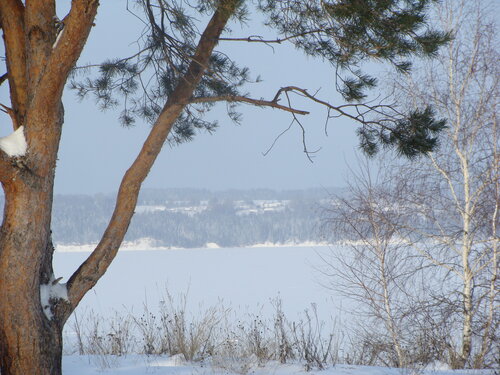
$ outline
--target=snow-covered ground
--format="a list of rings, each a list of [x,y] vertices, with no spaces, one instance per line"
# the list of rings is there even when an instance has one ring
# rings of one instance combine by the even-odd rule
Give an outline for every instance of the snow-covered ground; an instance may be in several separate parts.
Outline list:
[[[325,280],[315,268],[322,265],[318,253],[326,253],[329,247],[311,246],[297,247],[276,247],[188,249],[176,250],[141,250],[120,252],[108,271],[93,290],[86,295],[76,312],[81,320],[90,310],[105,318],[111,318],[117,311],[124,316],[129,313],[140,315],[146,303],[150,312],[155,313],[165,298],[167,289],[172,296],[176,297],[188,294],[186,310],[194,314],[207,308],[221,303],[232,311],[237,320],[252,316],[271,317],[275,311],[271,301],[278,297],[282,300],[283,310],[289,320],[300,319],[305,309],[313,304],[317,307],[318,319],[326,322],[326,329],[334,327],[340,323],[344,328],[350,316],[344,312],[347,303],[320,284]],[[451,371],[438,364],[435,368],[419,371],[372,367],[338,365],[322,371],[316,370],[305,372],[303,364],[282,364],[268,361],[264,368],[248,360],[243,364],[231,360],[214,363],[187,363],[179,358],[133,354],[123,356],[66,354],[63,359],[63,373],[74,375],[121,374],[140,375],[152,374],[167,375],[205,375],[216,374],[237,375],[241,374],[268,375],[316,374],[329,375],[406,375],[413,374],[432,375],[474,375],[494,374],[494,371]],[[62,284],[87,256],[89,252],[56,252],[54,260],[55,266],[55,278],[63,277]],[[65,334],[65,353],[74,353],[74,349],[67,349],[76,336],[70,319]]]
[[[73,355],[63,357],[63,373],[74,375],[148,375],[152,374],[161,375],[239,375],[243,374],[264,375],[296,375],[300,374],[321,375],[429,375],[494,375],[494,370],[453,370],[443,369],[439,366],[425,370],[398,369],[381,367],[338,365],[322,370],[314,370],[306,372],[300,364],[282,364],[275,362],[268,363],[264,368],[257,365],[250,366],[247,372],[238,371],[238,364],[228,364],[227,368],[222,368],[207,364],[203,365],[183,363],[176,358],[133,355],[129,355],[125,357],[98,357]]]

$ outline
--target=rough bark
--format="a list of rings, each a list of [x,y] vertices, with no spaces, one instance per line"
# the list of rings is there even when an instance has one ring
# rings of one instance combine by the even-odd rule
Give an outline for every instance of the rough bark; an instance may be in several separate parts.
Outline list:
[[[31,185],[17,179],[12,184],[4,185],[6,204],[4,215],[4,222],[0,234],[0,309],[0,362],[2,374],[59,374],[62,348],[61,327],[57,321],[47,319],[42,310],[40,300],[40,284],[47,282],[48,273],[52,271],[49,259],[52,255],[49,247],[52,192],[48,183]]]
[[[25,4],[18,0],[0,1],[0,23],[2,27],[7,65],[11,104],[8,109],[11,116],[13,129],[23,126],[28,149],[27,154],[19,157],[11,157],[0,150],[0,178],[5,196],[5,205],[0,237],[0,368],[2,375],[39,374],[61,374],[61,368],[63,315],[59,313],[63,301],[51,301],[54,316],[50,319],[44,314],[40,298],[40,285],[49,283],[52,277],[52,258],[53,250],[50,231],[52,208],[54,174],[63,121],[62,92],[68,75],[78,58],[92,26],[98,5],[96,0],[74,0],[65,22],[65,31],[57,48],[53,48],[56,35],[54,23],[55,4],[53,0],[33,0]]]
[[[26,72],[26,49],[23,44],[25,35],[24,30],[24,8],[20,1],[7,0],[0,3],[0,13],[4,42],[6,46],[6,63],[8,72],[10,93],[13,114],[12,118],[15,130],[20,124],[24,122],[24,114],[26,113],[27,95],[27,84],[25,76]]]

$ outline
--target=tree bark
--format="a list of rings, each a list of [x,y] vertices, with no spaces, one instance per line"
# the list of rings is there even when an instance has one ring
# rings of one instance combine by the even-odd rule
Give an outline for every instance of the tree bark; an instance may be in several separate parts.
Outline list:
[[[53,279],[52,258],[54,249],[51,240],[51,216],[52,212],[54,173],[63,119],[62,104],[49,109],[43,105],[31,107],[25,116],[26,120],[44,124],[47,130],[43,142],[32,140],[29,144],[28,155],[17,158],[4,158],[1,167],[4,171],[2,182],[5,195],[4,215],[0,235],[0,367],[2,375],[39,374],[61,374],[62,344],[62,329],[65,320],[59,312],[59,306],[66,304],[61,300],[50,300],[52,318],[46,315],[41,303],[40,286],[51,283]],[[38,153],[32,152],[38,148]]]
[[[62,325],[56,320],[48,320],[42,309],[40,299],[40,284],[48,283],[51,275],[51,250],[47,251],[50,246],[50,224],[51,194],[43,189],[28,187],[20,183],[5,189],[6,203],[4,222],[0,235],[0,320],[0,368],[4,375],[33,374],[61,374],[62,339],[61,335]]]
[[[68,75],[78,58],[92,26],[98,6],[97,0],[73,0],[70,11],[65,20],[65,29],[57,47],[53,46],[56,36],[54,23],[55,0],[32,0],[28,2],[17,0],[1,0],[0,5],[0,23],[3,34],[11,100],[9,112],[14,130],[22,126],[28,149],[25,155],[13,157],[0,150],[0,180],[5,194],[5,204],[2,225],[0,229],[0,370],[2,375],[61,375],[62,345],[62,330],[65,320],[64,309],[68,304],[59,299],[50,299],[49,308],[44,310],[41,299],[41,285],[50,284],[53,279],[52,264],[53,249],[50,232],[53,197],[54,175],[63,121],[62,94]]]
[[[5,194],[5,204],[3,222],[0,232],[0,366],[2,374],[60,374],[62,349],[62,321],[56,316],[49,320],[42,310],[40,295],[40,285],[50,283],[53,276],[52,267],[52,258],[53,250],[50,231],[54,174],[48,166],[55,164],[55,156],[57,152],[57,142],[53,142],[54,146],[46,150],[45,155],[38,155],[41,159],[45,158],[47,166],[38,164],[36,168],[30,167],[31,163],[30,159],[20,160],[12,167],[10,179],[2,181]],[[48,174],[37,174],[44,170],[49,170]],[[55,132],[55,138],[59,138],[59,132]],[[57,117],[56,122],[62,121]]]

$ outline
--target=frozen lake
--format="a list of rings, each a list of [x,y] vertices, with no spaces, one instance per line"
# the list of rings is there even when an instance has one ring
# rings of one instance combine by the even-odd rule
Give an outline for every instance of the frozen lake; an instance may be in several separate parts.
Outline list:
[[[341,300],[329,290],[320,285],[322,277],[315,267],[321,265],[321,260],[318,254],[328,251],[328,247],[316,246],[303,247],[277,247],[233,248],[136,251],[121,251],[107,272],[97,285],[83,300],[76,311],[82,313],[89,309],[106,316],[116,311],[141,313],[145,302],[153,312],[166,294],[166,288],[175,297],[188,293],[188,308],[196,310],[201,306],[208,307],[222,301],[225,306],[230,307],[237,312],[259,313],[265,316],[273,311],[270,301],[278,296],[282,299],[284,312],[293,319],[313,303],[317,305],[321,319],[327,321],[333,316],[338,316]],[[56,252],[54,258],[55,277],[64,277],[63,283],[86,257],[90,253],[80,252],[74,253]]]

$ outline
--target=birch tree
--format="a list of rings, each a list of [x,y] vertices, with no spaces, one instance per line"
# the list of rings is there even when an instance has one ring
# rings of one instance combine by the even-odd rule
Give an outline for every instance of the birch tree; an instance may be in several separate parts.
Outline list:
[[[408,285],[413,289],[417,288],[417,277],[416,263],[408,254],[407,244],[397,237],[395,223],[403,221],[402,215],[406,214],[399,209],[398,200],[386,193],[385,186],[392,183],[387,174],[370,171],[370,164],[365,160],[360,163],[358,172],[351,171],[346,196],[335,196],[333,206],[326,211],[327,219],[324,225],[327,230],[333,232],[332,238],[337,242],[327,253],[321,255],[324,264],[319,269],[323,276],[325,286],[336,291],[355,303],[350,312],[357,317],[355,328],[351,322],[349,328],[356,332],[356,345],[363,341],[364,360],[366,364],[374,365],[381,364],[392,367],[405,367],[412,364],[408,349],[415,338],[408,334],[408,325],[411,318],[412,300]]]
[[[425,226],[408,225],[400,227],[399,234],[413,242],[415,249],[431,263],[446,270],[456,282],[463,286],[445,299],[456,305],[456,310],[461,316],[462,333],[458,342],[450,343],[450,360],[454,367],[483,366],[486,354],[492,349],[492,341],[498,334],[498,315],[493,312],[495,304],[499,303],[497,278],[498,266],[498,185],[499,173],[497,116],[500,72],[498,63],[499,57],[496,47],[498,40],[495,21],[491,17],[492,3],[487,1],[446,1],[437,14],[440,23],[454,30],[454,39],[437,59],[427,65],[421,72],[412,76],[407,84],[397,84],[397,90],[408,97],[414,103],[430,103],[449,121],[440,149],[431,153],[423,166],[405,165],[404,177],[410,184],[405,200],[407,208],[411,202],[417,214],[424,218]],[[473,350],[475,339],[483,342]],[[490,311],[485,316],[481,310]]]
[[[454,38],[436,59],[423,64],[405,79],[393,82],[397,95],[407,99],[407,105],[432,105],[448,122],[438,149],[428,153],[416,163],[408,163],[385,158],[379,166],[387,177],[376,188],[380,197],[369,201],[375,212],[376,221],[378,226],[390,228],[394,237],[411,249],[411,257],[421,259],[416,265],[414,274],[420,273],[419,265],[424,266],[425,274],[420,278],[434,281],[425,285],[426,295],[423,306],[427,310],[426,319],[445,328],[446,334],[438,338],[441,356],[454,368],[493,366],[499,327],[498,243],[499,177],[498,130],[497,119],[499,86],[498,39],[491,1],[444,1],[435,14],[437,23],[452,30]],[[363,244],[380,242],[386,234],[373,231]],[[371,188],[366,186],[357,196],[372,197]],[[395,204],[398,215],[388,215],[384,210]],[[363,223],[359,219],[355,221],[355,228],[363,228]],[[386,308],[385,323],[392,322]],[[380,273],[377,282],[382,282],[386,276]],[[400,275],[406,274],[406,270],[400,269]],[[354,207],[359,210],[361,206],[357,202]],[[387,330],[392,335],[393,329],[389,326]],[[361,264],[359,258],[354,264]]]

